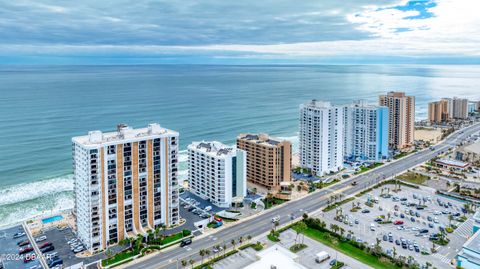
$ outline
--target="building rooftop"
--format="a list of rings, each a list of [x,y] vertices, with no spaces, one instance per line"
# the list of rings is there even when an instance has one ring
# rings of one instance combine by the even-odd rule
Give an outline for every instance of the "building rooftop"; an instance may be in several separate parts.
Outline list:
[[[478,231],[470,237],[465,243],[463,246],[463,247],[475,252],[480,253],[480,231]]]
[[[365,100],[356,100],[351,103],[345,106],[348,107],[353,107],[370,108],[380,108],[378,107],[385,108],[389,109],[388,108],[384,106],[379,106],[374,104],[370,104]]]
[[[440,159],[435,161],[438,163],[439,163],[451,166],[461,167],[463,168],[469,166],[469,164],[465,162],[451,159]]]
[[[474,143],[465,147],[464,150],[464,151],[471,152],[473,153],[480,154],[480,141],[475,143]]]
[[[271,137],[267,134],[262,134],[264,133],[260,134],[240,134],[237,139],[246,140],[259,144],[269,146],[275,146],[281,143],[287,141],[276,138]]]
[[[136,141],[143,139],[155,138],[162,135],[178,135],[178,133],[174,131],[162,127],[157,123],[153,123],[144,128],[133,129],[125,124],[121,124],[117,125],[117,131],[104,133],[98,130],[88,132],[88,135],[73,137],[72,140],[74,142],[86,146],[97,146],[103,144],[116,144],[120,142]]]
[[[298,256],[281,246],[276,244],[258,253],[257,256],[259,260],[243,268],[245,269],[308,269],[297,262]]]
[[[384,95],[382,96],[395,97],[404,97],[406,96],[405,92],[399,92],[391,91],[386,94],[388,95]]]
[[[236,148],[229,146],[217,141],[202,141],[200,142],[192,142],[188,147],[189,149],[203,152],[211,156],[232,156],[236,154]]]
[[[314,99],[310,101],[303,104],[302,106],[305,107],[325,108],[329,108],[331,107],[331,103],[326,101],[321,101]]]

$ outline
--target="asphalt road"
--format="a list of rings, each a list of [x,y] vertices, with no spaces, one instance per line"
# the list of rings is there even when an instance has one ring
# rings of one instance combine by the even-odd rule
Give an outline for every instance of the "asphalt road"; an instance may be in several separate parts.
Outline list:
[[[434,157],[454,146],[470,135],[480,131],[480,124],[478,123],[452,134],[443,141],[443,143],[436,145],[434,150],[427,149],[388,164],[381,166],[375,170],[341,182],[326,189],[321,190],[311,194],[301,199],[289,202],[279,207],[269,210],[258,216],[239,223],[236,225],[220,230],[213,235],[217,240],[213,241],[211,237],[206,237],[195,240],[189,245],[190,251],[179,247],[153,254],[144,260],[124,266],[130,269],[136,268],[149,269],[159,268],[166,269],[175,269],[177,266],[177,261],[194,259],[197,262],[202,260],[198,253],[200,249],[208,249],[217,244],[231,246],[230,241],[235,238],[237,241],[240,236],[246,237],[248,235],[254,237],[263,233],[267,232],[273,228],[271,221],[273,217],[279,215],[281,225],[290,221],[289,216],[293,214],[300,217],[303,211],[312,212],[326,205],[327,197],[326,195],[332,192],[338,191],[346,195],[352,194],[369,187],[382,180],[400,173]],[[354,180],[358,183],[355,187],[350,185]],[[179,264],[177,268],[182,268]]]

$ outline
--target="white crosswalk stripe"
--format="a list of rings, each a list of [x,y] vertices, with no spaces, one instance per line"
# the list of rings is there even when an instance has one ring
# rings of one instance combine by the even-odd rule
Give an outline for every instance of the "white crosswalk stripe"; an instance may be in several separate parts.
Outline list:
[[[450,259],[438,253],[434,253],[433,255],[432,253],[432,257],[434,257],[438,259],[444,263],[449,264],[450,264]]]
[[[471,219],[469,219],[463,223],[456,229],[455,228],[454,234],[458,235],[464,238],[469,238],[472,234],[473,224],[473,220]]]

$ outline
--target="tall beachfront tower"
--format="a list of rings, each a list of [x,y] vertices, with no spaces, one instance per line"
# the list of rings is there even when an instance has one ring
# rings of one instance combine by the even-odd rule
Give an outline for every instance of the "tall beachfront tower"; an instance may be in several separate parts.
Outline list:
[[[163,224],[169,226],[179,224],[178,185],[177,175],[178,163],[178,133],[174,131],[163,128],[158,124],[150,124],[147,128],[133,129],[121,123],[115,132],[103,133],[99,131],[91,131],[86,135],[72,138],[75,204],[74,213],[76,217],[77,235],[91,253],[105,249],[108,245],[138,234],[144,234],[148,231]]]
[[[451,103],[451,99],[441,99],[440,101],[432,102],[431,101],[428,105],[428,118],[430,123],[444,123],[450,120],[452,116]]]
[[[385,95],[379,95],[379,105],[382,106],[388,107],[389,111],[389,144],[392,149],[403,149],[412,146],[414,141],[415,106],[415,98],[412,96],[406,96],[404,92],[389,92]]]
[[[333,106],[328,102],[313,100],[304,104],[300,105],[300,133],[299,137],[300,159],[300,165],[304,168],[309,168],[315,175],[322,176],[331,172],[339,171],[343,168],[344,152],[344,122],[343,107],[337,106]]]
[[[388,124],[389,116],[387,107],[371,105],[362,100],[358,100],[349,105],[344,106],[344,121],[345,125],[344,134],[344,155],[347,160],[363,160],[378,161],[382,159],[388,158]]]
[[[237,148],[240,149],[245,150],[247,154],[247,180],[252,183],[256,184],[268,190],[273,190],[278,191],[282,182],[291,182],[291,172],[292,146],[289,141],[273,138],[266,134],[240,134],[237,138]]]
[[[227,146],[219,142],[215,141],[209,142],[203,141],[201,142],[194,142],[188,146],[188,175],[190,191],[196,195],[211,202],[218,207],[227,208],[231,206],[233,202],[241,202],[247,193],[246,172],[246,153],[242,150]]]

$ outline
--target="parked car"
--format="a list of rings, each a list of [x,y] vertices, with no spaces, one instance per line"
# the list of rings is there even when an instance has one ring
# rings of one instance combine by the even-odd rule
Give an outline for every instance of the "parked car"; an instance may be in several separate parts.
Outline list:
[[[19,249],[19,253],[20,255],[28,253],[33,251],[34,250],[33,247],[27,247]]]
[[[37,242],[41,242],[47,240],[47,237],[45,236],[42,236],[38,237],[34,240]]]
[[[79,253],[83,251],[84,251],[84,247],[82,246],[77,248],[76,248],[72,251],[75,253]]]
[[[50,242],[46,242],[40,245],[39,246],[40,249],[48,246],[51,246],[53,244]]]
[[[40,249],[41,252],[44,253],[55,250],[54,246],[52,245],[50,245],[46,247]]]
[[[392,223],[395,225],[401,225],[405,223],[401,220],[396,220]]]
[[[25,232],[18,232],[13,235],[13,239],[19,238],[23,236],[25,236]]]
[[[58,265],[62,265],[63,264],[63,260],[59,258],[56,258],[51,261],[50,262],[48,265],[50,268],[54,267]]]
[[[364,209],[360,212],[363,213],[370,213],[370,210],[368,209]]]
[[[21,247],[24,246],[28,245],[29,243],[30,245],[30,241],[28,240],[23,240],[25,241],[21,241],[17,242],[17,245]]]

